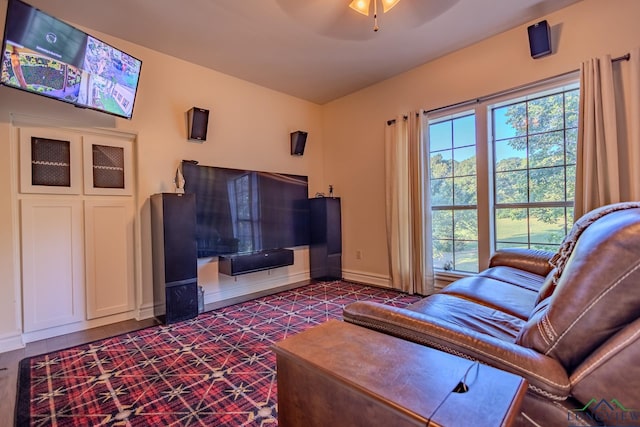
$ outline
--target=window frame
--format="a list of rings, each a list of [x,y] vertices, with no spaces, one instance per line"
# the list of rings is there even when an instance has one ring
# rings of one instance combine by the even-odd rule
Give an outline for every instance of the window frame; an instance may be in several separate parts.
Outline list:
[[[476,197],[478,236],[478,267],[480,272],[489,267],[490,258],[496,251],[495,198],[495,183],[493,166],[495,153],[492,117],[492,109],[524,100],[534,99],[558,92],[579,88],[579,72],[572,72],[558,77],[508,90],[473,101],[462,103],[428,112],[425,122],[425,134],[428,135],[430,124],[474,113],[476,120],[476,176],[477,192]],[[471,274],[463,271],[436,269],[436,278],[450,280]],[[427,156],[426,161],[430,161],[430,151],[428,145],[424,150]]]
[[[488,129],[487,138],[489,153],[489,162],[491,185],[490,213],[491,217],[491,245],[490,249],[492,253],[496,251],[498,246],[496,224],[496,213],[499,208],[556,208],[573,209],[573,203],[563,202],[531,202],[527,196],[528,201],[521,203],[496,203],[496,184],[495,173],[493,169],[496,153],[494,129],[492,117],[494,109],[522,102],[534,101],[552,95],[575,90],[579,90],[579,76],[572,75],[563,80],[532,87],[520,93],[511,93],[492,102],[486,104],[487,124]],[[570,224],[568,220],[565,224],[565,236],[571,227],[572,219]],[[528,227],[527,247],[531,247],[530,232],[530,227]],[[532,170],[537,170],[527,165],[527,175]],[[566,174],[566,161],[562,166]],[[567,128],[563,126],[562,131],[565,132]],[[525,138],[533,134],[527,133]],[[526,221],[530,220],[529,213]],[[566,147],[566,134],[565,136],[565,149]],[[563,114],[567,111],[563,108]]]
[[[477,143],[477,130],[474,140],[476,158],[476,166],[475,175],[457,175],[454,168],[451,175],[452,183],[452,187],[451,204],[441,205],[431,207],[432,215],[437,211],[452,211],[452,230],[455,230],[455,213],[463,211],[475,210],[477,219],[478,207],[477,203],[478,191],[478,169],[477,154],[478,150]],[[476,204],[456,204],[455,195],[455,182],[456,178],[465,178],[474,176],[476,181]],[[477,119],[475,115],[475,109],[467,107],[453,113],[449,112],[442,114],[430,116],[427,125],[426,133],[430,132],[429,126],[447,122],[452,122],[466,117],[473,116],[477,127]],[[454,128],[452,128],[451,139],[451,146],[432,151],[430,145],[425,151],[427,157],[426,161],[430,163],[432,154],[440,152],[451,151],[452,164],[455,157],[455,150],[472,146],[467,145],[456,147],[455,143]],[[451,240],[452,248],[453,264],[456,265],[456,258],[455,243],[460,241],[474,242],[479,247],[479,241],[476,233],[476,240],[455,239],[455,232],[452,232],[451,239],[437,239],[432,234],[432,241],[439,240]],[[473,273],[461,270],[449,269],[437,269],[441,271],[461,273]],[[431,191],[430,185],[427,191]],[[433,193],[430,198],[433,200]]]

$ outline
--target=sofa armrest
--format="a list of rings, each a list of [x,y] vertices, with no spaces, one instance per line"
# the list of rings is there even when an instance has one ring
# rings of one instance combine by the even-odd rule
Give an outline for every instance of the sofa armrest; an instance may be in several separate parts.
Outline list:
[[[502,266],[506,266],[515,268],[543,276],[546,276],[553,268],[549,262],[554,255],[554,252],[522,248],[507,248],[496,252],[491,256],[489,267]]]
[[[402,308],[371,302],[355,302],[344,308],[343,316],[345,321],[444,351],[465,358],[478,361],[523,377],[528,381],[530,388],[539,394],[555,400],[564,400],[568,397],[571,387],[568,376],[563,366],[556,360],[530,349],[454,324],[446,322],[432,316]]]

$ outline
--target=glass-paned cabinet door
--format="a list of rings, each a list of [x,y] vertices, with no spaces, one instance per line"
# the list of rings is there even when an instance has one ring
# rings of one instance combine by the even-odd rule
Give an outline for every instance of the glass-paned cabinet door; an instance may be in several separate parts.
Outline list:
[[[133,195],[132,154],[131,141],[114,138],[94,136],[85,136],[83,140],[84,174],[84,194],[111,195]]]
[[[81,137],[73,133],[49,129],[33,128],[20,128],[19,133],[20,147],[19,151],[20,161],[20,193],[59,194],[80,194],[82,186]]]

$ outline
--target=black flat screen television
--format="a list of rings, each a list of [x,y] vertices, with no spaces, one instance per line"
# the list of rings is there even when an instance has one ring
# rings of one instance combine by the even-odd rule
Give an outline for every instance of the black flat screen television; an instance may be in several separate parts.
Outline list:
[[[185,193],[194,193],[196,197],[196,227],[198,254],[199,258],[238,253],[249,253],[264,250],[296,247],[310,244],[309,222],[308,181],[307,176],[234,169],[198,165],[190,161],[182,161],[182,171],[185,181],[184,187]]]
[[[141,68],[141,61],[78,29],[19,0],[9,0],[6,17],[0,74],[0,84],[70,103],[78,107],[92,109],[128,119],[132,116]]]

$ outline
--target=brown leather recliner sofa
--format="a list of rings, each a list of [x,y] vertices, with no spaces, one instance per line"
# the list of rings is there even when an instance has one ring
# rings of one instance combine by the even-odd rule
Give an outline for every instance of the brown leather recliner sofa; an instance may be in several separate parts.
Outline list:
[[[344,309],[344,320],[356,324],[487,364],[520,375],[528,381],[529,387],[518,418],[518,425],[528,426],[607,425],[640,425],[640,204],[628,203],[605,206],[584,216],[577,221],[557,254],[524,249],[501,250],[493,256],[488,269],[475,276],[462,278],[446,286],[443,290],[405,308],[400,308],[369,302],[354,302]]]

